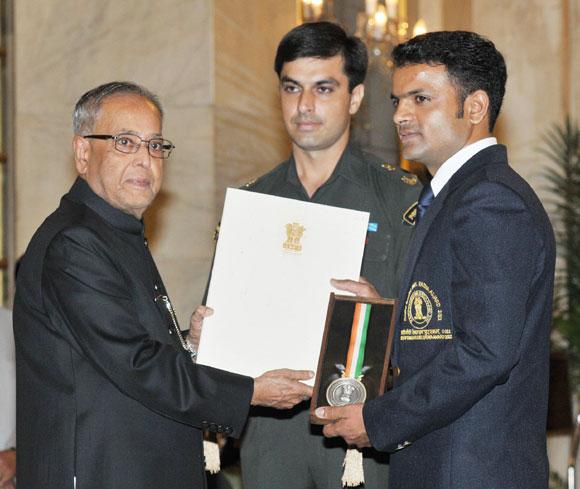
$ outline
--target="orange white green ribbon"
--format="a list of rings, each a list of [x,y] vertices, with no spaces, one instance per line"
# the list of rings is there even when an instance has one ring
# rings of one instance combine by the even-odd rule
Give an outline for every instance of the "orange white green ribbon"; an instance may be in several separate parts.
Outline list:
[[[366,303],[356,303],[354,315],[351,330],[350,340],[347,358],[346,368],[344,372],[343,377],[359,379],[362,375],[367,334],[368,327],[371,309],[371,305]]]

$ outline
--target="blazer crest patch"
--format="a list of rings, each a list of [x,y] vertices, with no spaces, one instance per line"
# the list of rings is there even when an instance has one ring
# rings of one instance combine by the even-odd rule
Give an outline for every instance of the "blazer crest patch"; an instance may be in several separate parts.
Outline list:
[[[410,327],[403,328],[400,333],[400,341],[450,340],[454,337],[450,328],[444,328],[441,323],[443,320],[443,312],[442,305],[436,293],[424,281],[416,281],[411,286],[408,292],[403,311],[403,319]]]

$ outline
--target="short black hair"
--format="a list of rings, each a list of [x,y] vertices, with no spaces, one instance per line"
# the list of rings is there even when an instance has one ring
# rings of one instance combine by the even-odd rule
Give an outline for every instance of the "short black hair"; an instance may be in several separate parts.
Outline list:
[[[358,38],[354,36],[348,36],[344,29],[335,23],[323,21],[324,22],[313,22],[301,24],[290,31],[284,36],[278,47],[275,59],[274,67],[279,79],[284,63],[293,61],[299,58],[310,57],[325,59],[341,54],[344,60],[344,72],[348,79],[350,92],[358,85],[364,82],[368,65],[368,54],[365,44]]]
[[[457,117],[463,117],[463,103],[468,95],[478,90],[482,90],[486,92],[490,100],[489,115],[489,130],[492,131],[499,114],[505,92],[507,76],[505,61],[502,55],[491,41],[484,37],[473,32],[461,31],[439,31],[417,36],[402,44],[395,47],[392,54],[393,61],[396,68],[414,64],[444,65],[453,84],[458,88],[460,110]]]

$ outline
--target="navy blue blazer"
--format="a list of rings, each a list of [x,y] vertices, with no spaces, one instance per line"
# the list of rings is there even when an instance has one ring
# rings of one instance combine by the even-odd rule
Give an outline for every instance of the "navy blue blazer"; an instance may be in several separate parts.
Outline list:
[[[529,185],[508,166],[505,146],[495,145],[480,151],[454,175],[435,199],[417,228],[410,247],[399,302],[393,361],[402,371],[393,390],[365,404],[363,413],[365,425],[372,444],[377,450],[392,451],[389,488],[394,489],[546,489],[548,485],[548,465],[546,451],[546,424],[549,366],[549,340],[555,255],[553,231],[544,209]]]

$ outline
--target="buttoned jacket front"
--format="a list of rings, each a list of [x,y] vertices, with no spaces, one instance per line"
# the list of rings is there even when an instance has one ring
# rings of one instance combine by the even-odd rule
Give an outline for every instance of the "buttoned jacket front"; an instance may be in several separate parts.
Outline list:
[[[18,485],[28,489],[72,489],[76,478],[76,489],[173,489],[205,487],[201,430],[205,427],[239,436],[245,422],[253,389],[252,379],[193,364],[181,345],[167,315],[155,300],[155,296],[167,294],[146,245],[141,221],[112,207],[93,192],[83,179],[78,179],[68,194],[64,196],[59,207],[42,225],[33,238],[23,258],[18,278],[14,314],[17,367],[17,404]]]

